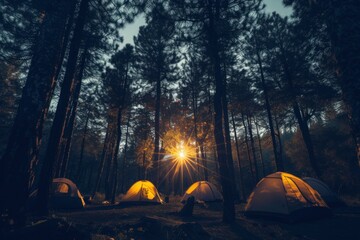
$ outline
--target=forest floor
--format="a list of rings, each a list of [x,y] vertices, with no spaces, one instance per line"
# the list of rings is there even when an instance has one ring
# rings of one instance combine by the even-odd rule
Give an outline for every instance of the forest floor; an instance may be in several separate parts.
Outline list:
[[[213,206],[209,208],[197,205],[194,207],[193,216],[189,218],[183,218],[177,215],[182,206],[179,202],[179,198],[170,198],[170,202],[163,205],[141,206],[133,206],[122,208],[115,206],[90,206],[85,209],[80,211],[64,212],[54,212],[53,217],[61,218],[78,229],[91,234],[91,240],[120,239],[223,239],[279,239],[294,240],[303,239],[307,240],[330,239],[360,239],[360,206],[359,202],[353,202],[350,206],[334,209],[332,217],[305,222],[297,223],[289,223],[256,219],[247,219],[243,214],[244,204],[236,205],[236,222],[230,225],[222,223],[222,213],[221,206]]]

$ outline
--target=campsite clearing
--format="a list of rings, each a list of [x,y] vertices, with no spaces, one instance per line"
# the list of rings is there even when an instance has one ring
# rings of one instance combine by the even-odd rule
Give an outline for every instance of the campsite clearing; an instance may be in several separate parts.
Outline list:
[[[123,208],[116,206],[110,206],[102,207],[94,206],[80,211],[64,212],[54,212],[54,216],[63,218],[67,221],[81,230],[92,234],[92,239],[107,239],[105,236],[111,237],[115,239],[152,239],[161,239],[161,237],[148,228],[144,225],[144,217],[154,218],[177,225],[181,225],[185,223],[197,223],[214,239],[291,239],[295,240],[302,239],[306,240],[331,239],[360,239],[360,232],[357,230],[360,225],[360,205],[345,207],[334,210],[334,215],[330,218],[292,224],[274,221],[257,219],[248,219],[243,215],[244,204],[240,204],[236,206],[237,214],[237,219],[235,223],[231,225],[223,224],[221,221],[222,213],[221,209],[208,209],[199,205],[195,205],[193,217],[186,219],[180,217],[175,213],[181,208],[180,197],[176,198],[172,197],[169,203],[163,205],[145,206],[134,206]]]

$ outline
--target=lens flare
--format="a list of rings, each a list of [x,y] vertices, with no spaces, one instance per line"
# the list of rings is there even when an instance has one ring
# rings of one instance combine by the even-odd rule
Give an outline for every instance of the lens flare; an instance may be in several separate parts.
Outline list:
[[[178,158],[181,160],[185,159],[187,155],[185,151],[183,150],[179,150],[179,152],[177,154]]]

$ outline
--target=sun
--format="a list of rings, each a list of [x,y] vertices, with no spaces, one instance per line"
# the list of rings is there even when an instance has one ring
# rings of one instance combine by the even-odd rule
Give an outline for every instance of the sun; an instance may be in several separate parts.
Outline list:
[[[179,150],[177,153],[177,157],[181,160],[185,159],[187,155],[186,151],[183,149]]]

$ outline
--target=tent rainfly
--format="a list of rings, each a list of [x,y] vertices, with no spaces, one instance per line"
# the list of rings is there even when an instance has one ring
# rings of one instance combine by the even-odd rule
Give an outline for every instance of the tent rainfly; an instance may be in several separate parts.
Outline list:
[[[296,176],[283,172],[276,172],[265,177],[258,183],[248,199],[245,209],[245,216],[250,217],[267,217],[271,219],[281,219],[291,221],[298,221],[308,219],[323,217],[331,215],[331,211],[318,192],[305,182]]]
[[[52,184],[52,190],[50,196],[50,204],[52,208],[59,209],[75,209],[82,208],[86,205],[85,204],[83,197],[77,187],[75,183],[70,180],[66,178],[54,178]]]
[[[126,194],[122,197],[119,204],[121,205],[125,205],[129,204],[132,205],[153,204],[162,204],[163,202],[156,188],[150,181],[145,180],[142,180],[135,182],[129,189]]]
[[[302,179],[320,194],[320,195],[327,204],[328,206],[332,207],[336,207],[343,206],[345,203],[329,188],[327,184],[326,184],[322,181],[321,180],[309,177],[306,177]]]
[[[186,191],[181,201],[182,202],[186,202],[186,201],[190,196],[194,196],[196,202],[211,202],[222,201],[223,199],[222,195],[213,184],[207,181],[200,181],[193,183]]]

